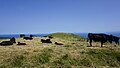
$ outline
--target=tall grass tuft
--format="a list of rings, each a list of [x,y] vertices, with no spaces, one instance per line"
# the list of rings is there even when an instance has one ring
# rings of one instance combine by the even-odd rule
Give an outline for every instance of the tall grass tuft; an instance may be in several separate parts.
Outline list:
[[[11,60],[11,65],[14,67],[22,67],[22,65],[23,65],[25,61],[25,57],[22,55],[18,55],[14,56]]]
[[[90,49],[87,54],[88,54],[88,57],[93,61],[95,65],[106,66],[107,65],[111,67],[120,67],[120,52],[116,51],[112,50],[114,51],[109,50],[105,50],[101,49],[103,50],[97,49]]]
[[[53,68],[57,68],[55,67],[60,68],[71,68],[71,63],[72,59],[71,61],[71,56],[67,54],[66,54],[62,56],[61,57],[54,61],[53,62]]]
[[[35,56],[34,57],[33,63],[35,60],[35,64],[39,64],[38,65],[42,64],[49,63],[51,56],[51,52],[53,52],[53,50],[48,48],[46,48],[42,50],[41,53],[39,53]]]

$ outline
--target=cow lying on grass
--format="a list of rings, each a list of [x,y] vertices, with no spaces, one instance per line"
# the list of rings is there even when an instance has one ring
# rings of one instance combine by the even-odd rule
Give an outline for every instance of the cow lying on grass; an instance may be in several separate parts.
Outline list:
[[[28,40],[32,40],[34,38],[30,37],[23,37],[23,39]]]
[[[45,41],[45,39],[41,39],[41,42],[44,43],[52,43],[50,39],[46,39]]]
[[[13,36],[10,40],[11,42],[16,43],[16,41],[14,37]]]
[[[13,42],[9,41],[2,41],[0,44],[1,46],[12,45],[13,45]]]
[[[18,42],[17,46],[18,45],[27,45],[27,44],[22,42]]]
[[[2,41],[0,44],[1,46],[12,45],[14,44],[12,43],[16,43],[16,41],[14,37],[9,40],[11,41]]]
[[[55,42],[56,45],[64,45],[61,43]]]
[[[42,36],[44,37],[48,37],[49,39],[53,39],[53,37],[51,36]]]

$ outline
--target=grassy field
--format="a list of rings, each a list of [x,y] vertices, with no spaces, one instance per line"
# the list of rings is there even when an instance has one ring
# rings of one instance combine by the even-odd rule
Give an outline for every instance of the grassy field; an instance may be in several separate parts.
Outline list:
[[[120,68],[120,46],[113,43],[114,44],[105,43],[103,47],[100,47],[100,43],[99,42],[95,42],[93,43],[93,47],[88,47],[89,45],[83,37],[68,33],[56,33],[48,35],[53,37],[53,39],[51,39],[52,43],[43,43],[39,40],[42,39],[47,39],[47,37],[34,37],[33,40],[24,40],[21,38],[17,38],[16,41],[19,42],[25,42],[28,44],[25,46],[21,45],[21,46],[16,45],[16,44],[9,46],[0,46],[0,68],[96,68]],[[65,45],[59,45],[53,44],[56,42],[62,43]],[[9,39],[2,39],[0,41],[7,40]]]

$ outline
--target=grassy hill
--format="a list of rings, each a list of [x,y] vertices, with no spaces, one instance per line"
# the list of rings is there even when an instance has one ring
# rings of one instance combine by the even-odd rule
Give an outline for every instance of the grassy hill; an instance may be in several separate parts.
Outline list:
[[[84,37],[80,36],[70,33],[59,32],[57,33],[49,34],[48,36],[56,37],[66,39],[80,39]]]
[[[34,37],[33,40],[24,40],[21,38],[17,38],[16,41],[19,42],[25,42],[28,44],[25,46],[17,46],[16,44],[9,46],[0,46],[0,68],[96,68],[114,68],[112,67],[120,68],[120,47],[119,45],[106,43],[105,42],[104,47],[101,48],[99,43],[94,42],[93,45],[93,47],[86,47],[90,45],[85,41],[87,40],[76,40],[79,39],[84,39],[80,36],[74,35],[75,34],[63,33],[53,33],[53,34],[48,35],[53,37],[53,39],[51,39],[52,43],[42,43],[41,44],[40,39],[47,39],[47,37]],[[57,41],[62,43],[65,45],[57,45],[53,43]],[[0,41],[2,41],[1,39]],[[73,40],[70,40],[71,39]],[[115,45],[117,46],[114,46]]]

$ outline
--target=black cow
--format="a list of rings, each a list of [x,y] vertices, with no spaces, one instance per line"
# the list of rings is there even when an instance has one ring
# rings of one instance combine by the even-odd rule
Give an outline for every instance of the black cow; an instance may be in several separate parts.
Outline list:
[[[38,36],[34,35],[30,34],[30,37],[36,37]]]
[[[48,36],[49,40],[50,39],[54,38],[52,36]]]
[[[61,43],[55,42],[56,45],[64,45]]]
[[[30,37],[23,37],[23,39],[28,40],[32,40],[34,38]]]
[[[103,45],[103,43],[107,42],[107,41],[111,43],[112,43],[112,35],[102,34],[96,34],[88,33],[88,39],[90,40],[89,44],[90,42],[90,46],[92,46],[92,40],[96,42],[101,42],[101,48]]]
[[[11,41],[2,41],[0,44],[1,46],[10,45],[14,45],[12,44],[17,42],[16,41],[14,37],[9,40]]]
[[[50,39],[46,39],[45,41],[45,39],[41,39],[41,42],[44,43],[52,43]]]
[[[119,45],[119,40],[120,38],[116,36],[112,36],[112,41]]]
[[[17,46],[18,45],[28,45],[26,43],[22,42],[18,42]]]
[[[12,45],[13,45],[13,42],[9,41],[2,41],[0,44],[1,46]]]
[[[42,36],[44,37],[48,37],[50,39],[54,38],[51,36]]]
[[[46,37],[48,36],[44,36],[42,37]]]
[[[25,34],[20,34],[20,38],[26,37],[25,36]]]
[[[16,43],[16,41],[14,37],[13,36],[10,40],[11,42]]]

